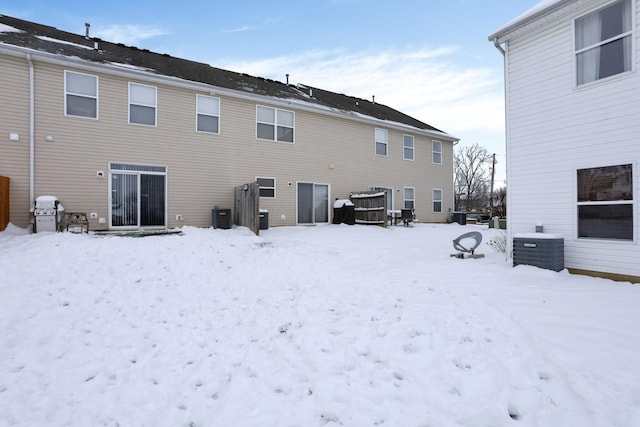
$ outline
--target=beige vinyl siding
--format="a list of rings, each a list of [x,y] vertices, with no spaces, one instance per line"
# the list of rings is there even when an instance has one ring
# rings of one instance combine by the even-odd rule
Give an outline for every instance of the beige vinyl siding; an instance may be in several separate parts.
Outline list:
[[[0,59],[0,85],[2,92],[0,99],[0,175],[10,177],[10,222],[16,226],[24,228],[29,225],[31,203],[29,193],[29,67],[25,57],[12,57],[2,55]],[[19,135],[19,141],[10,140],[9,136],[12,132]]]
[[[398,189],[408,186],[416,187],[416,214],[420,220],[444,222],[452,202],[452,142],[439,138],[443,143],[443,165],[431,165],[431,137],[415,133],[415,162],[404,162],[402,135],[408,131],[389,128],[389,156],[375,156],[374,128],[382,125],[344,119],[282,105],[282,99],[272,103],[267,99],[255,101],[216,94],[220,101],[220,134],[196,132],[196,94],[204,92],[132,78],[35,61],[36,71],[36,195],[51,194],[58,196],[67,211],[96,212],[99,218],[105,218],[105,224],[99,224],[97,219],[90,219],[92,230],[107,228],[109,221],[109,162],[162,166],[167,167],[167,226],[172,227],[181,225],[210,226],[212,206],[233,207],[234,187],[254,180],[256,175],[276,178],[276,199],[261,199],[261,207],[270,211],[270,226],[296,224],[296,183],[300,181],[330,184],[330,201],[379,184]],[[64,116],[64,70],[77,71],[99,76],[99,120]],[[295,111],[295,144],[256,139],[256,104]],[[157,86],[157,126],[128,124],[128,82]],[[443,214],[431,214],[431,188],[443,188]],[[28,167],[28,142],[27,151],[16,153],[16,157],[25,157],[26,166],[18,168],[22,174]],[[28,111],[19,116],[28,123]],[[21,94],[29,94],[27,86],[19,90]],[[104,172],[104,178],[96,177],[98,171]],[[46,135],[51,135],[54,141],[45,141]],[[176,215],[182,215],[184,221],[176,221]],[[29,206],[24,200],[18,204]]]

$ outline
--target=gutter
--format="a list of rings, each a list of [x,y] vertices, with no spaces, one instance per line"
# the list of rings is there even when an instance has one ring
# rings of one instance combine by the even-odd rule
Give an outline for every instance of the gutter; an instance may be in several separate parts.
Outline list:
[[[492,41],[495,47],[500,51],[503,56],[505,56],[506,52],[505,51],[499,43],[497,37],[495,38],[493,38]]]
[[[379,126],[397,129],[403,131],[408,131],[432,138],[443,138],[449,140],[457,140],[456,136],[440,131],[428,130],[397,122],[377,119],[373,117],[353,112],[347,112],[330,107],[301,100],[286,98],[271,97],[264,95],[255,95],[237,90],[219,87],[206,83],[184,80],[177,77],[154,74],[152,69],[135,69],[123,67],[112,63],[95,63],[77,58],[66,57],[33,50],[27,56],[33,55],[39,61],[63,66],[72,67],[91,72],[108,74],[128,78],[137,78],[148,82],[199,91],[215,96],[228,96],[236,99],[247,100],[251,102],[272,104],[286,108],[295,108],[305,111],[323,114],[329,116],[372,124]],[[19,55],[26,50],[32,49],[0,43],[0,52],[6,53],[10,55]]]
[[[569,4],[578,1],[576,0],[547,0],[541,2],[507,24],[489,36],[489,40],[495,40],[515,31],[527,25],[532,22],[545,17],[553,13]]]
[[[30,203],[33,203],[35,199],[35,134],[34,136],[35,128],[35,102],[34,71],[34,67],[31,55],[31,53],[27,53],[26,58],[29,65],[29,191]]]

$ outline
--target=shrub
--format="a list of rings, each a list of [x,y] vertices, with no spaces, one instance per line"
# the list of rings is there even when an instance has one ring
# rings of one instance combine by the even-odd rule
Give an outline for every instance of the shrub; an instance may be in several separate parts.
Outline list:
[[[505,231],[501,231],[486,243],[491,247],[497,252],[506,253],[507,245],[507,234]]]

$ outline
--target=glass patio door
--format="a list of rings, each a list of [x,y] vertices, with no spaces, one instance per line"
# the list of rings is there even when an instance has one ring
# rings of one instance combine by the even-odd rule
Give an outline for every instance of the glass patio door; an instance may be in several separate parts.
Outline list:
[[[140,174],[140,226],[165,226],[165,183],[166,177],[163,175],[152,175]]]
[[[298,224],[328,223],[329,219],[329,186],[326,184],[320,184],[300,182],[297,185],[297,211],[298,209],[297,220]]]
[[[156,167],[116,164],[111,164],[111,227],[151,227],[166,226],[166,175],[164,167]],[[144,173],[146,172],[158,172],[156,173]]]

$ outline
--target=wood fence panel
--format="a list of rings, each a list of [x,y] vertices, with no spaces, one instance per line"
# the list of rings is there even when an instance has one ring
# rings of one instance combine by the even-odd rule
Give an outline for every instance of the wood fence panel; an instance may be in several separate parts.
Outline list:
[[[10,194],[10,179],[4,176],[0,176],[0,231],[3,231],[7,226],[9,222]]]
[[[350,199],[354,205],[355,219],[356,224],[361,224],[380,225],[387,228],[387,210],[385,192],[366,191],[368,192],[351,193]]]
[[[259,186],[256,182],[245,184],[235,187],[234,218],[234,225],[245,226],[251,230],[257,235],[259,235]]]

